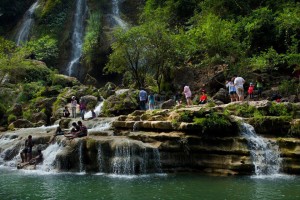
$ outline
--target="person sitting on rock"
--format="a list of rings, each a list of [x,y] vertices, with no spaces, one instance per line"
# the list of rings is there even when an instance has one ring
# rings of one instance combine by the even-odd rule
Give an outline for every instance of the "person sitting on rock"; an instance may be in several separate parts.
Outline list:
[[[87,136],[88,130],[87,132],[87,127],[84,125],[83,125],[81,121],[78,121],[77,123],[79,127],[79,131],[76,132],[72,134],[73,136],[68,137],[71,139],[78,137],[82,137]]]
[[[74,138],[74,135],[78,132],[80,131],[80,126],[75,122],[73,122],[72,125],[73,127],[69,133],[64,135],[65,137],[70,138]]]
[[[207,96],[205,90],[203,90],[202,89],[201,94],[199,101],[199,104],[205,104],[207,101]]]
[[[65,134],[61,127],[59,126],[61,125],[59,125],[53,135],[53,137],[52,135],[48,143],[49,144],[53,143],[54,139],[55,141],[56,136],[60,135],[64,135]]]
[[[25,147],[20,154],[22,160],[22,164],[24,162],[29,162],[27,161],[31,160],[32,156],[32,147],[34,146],[34,142],[33,142],[31,134],[30,136],[29,134],[28,139],[25,140]]]
[[[70,113],[67,106],[66,106],[64,110],[63,111],[63,117],[68,118],[70,115]]]

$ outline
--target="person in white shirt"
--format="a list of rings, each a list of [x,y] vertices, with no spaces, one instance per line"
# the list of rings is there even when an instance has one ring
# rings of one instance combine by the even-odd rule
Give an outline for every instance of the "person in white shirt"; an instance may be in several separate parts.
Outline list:
[[[236,88],[236,92],[238,96],[239,101],[243,101],[244,99],[244,90],[243,86],[245,82],[245,81],[242,77],[234,76],[234,85]]]

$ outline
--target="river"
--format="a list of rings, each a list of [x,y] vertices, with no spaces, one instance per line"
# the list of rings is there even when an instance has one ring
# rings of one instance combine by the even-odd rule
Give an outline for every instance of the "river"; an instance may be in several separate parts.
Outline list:
[[[0,171],[0,200],[23,199],[64,199],[68,200],[81,199],[99,199],[130,200],[137,199],[141,200],[148,199],[164,199],[169,200],[173,199],[180,200],[196,199],[205,200],[236,200],[247,199],[254,200],[258,199],[261,200],[265,199],[269,200],[278,199],[291,200],[300,199],[300,177],[283,175],[273,176],[245,176],[223,177],[214,177],[195,174],[159,174],[140,176],[122,176],[102,174],[64,173],[39,173],[32,171],[15,170],[3,168]]]

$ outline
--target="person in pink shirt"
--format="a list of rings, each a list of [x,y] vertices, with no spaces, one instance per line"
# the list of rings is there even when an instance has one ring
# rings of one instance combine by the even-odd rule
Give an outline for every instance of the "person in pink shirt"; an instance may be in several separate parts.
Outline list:
[[[189,86],[184,86],[183,95],[184,93],[187,102],[187,106],[191,106],[193,104],[191,98],[192,98],[192,94],[190,89]]]

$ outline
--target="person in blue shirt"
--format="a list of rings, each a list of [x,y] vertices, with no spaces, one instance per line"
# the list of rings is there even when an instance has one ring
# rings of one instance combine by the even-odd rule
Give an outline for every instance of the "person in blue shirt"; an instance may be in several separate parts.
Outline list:
[[[147,96],[148,98],[147,93],[144,89],[141,89],[139,93],[140,107],[141,110],[146,110]]]

